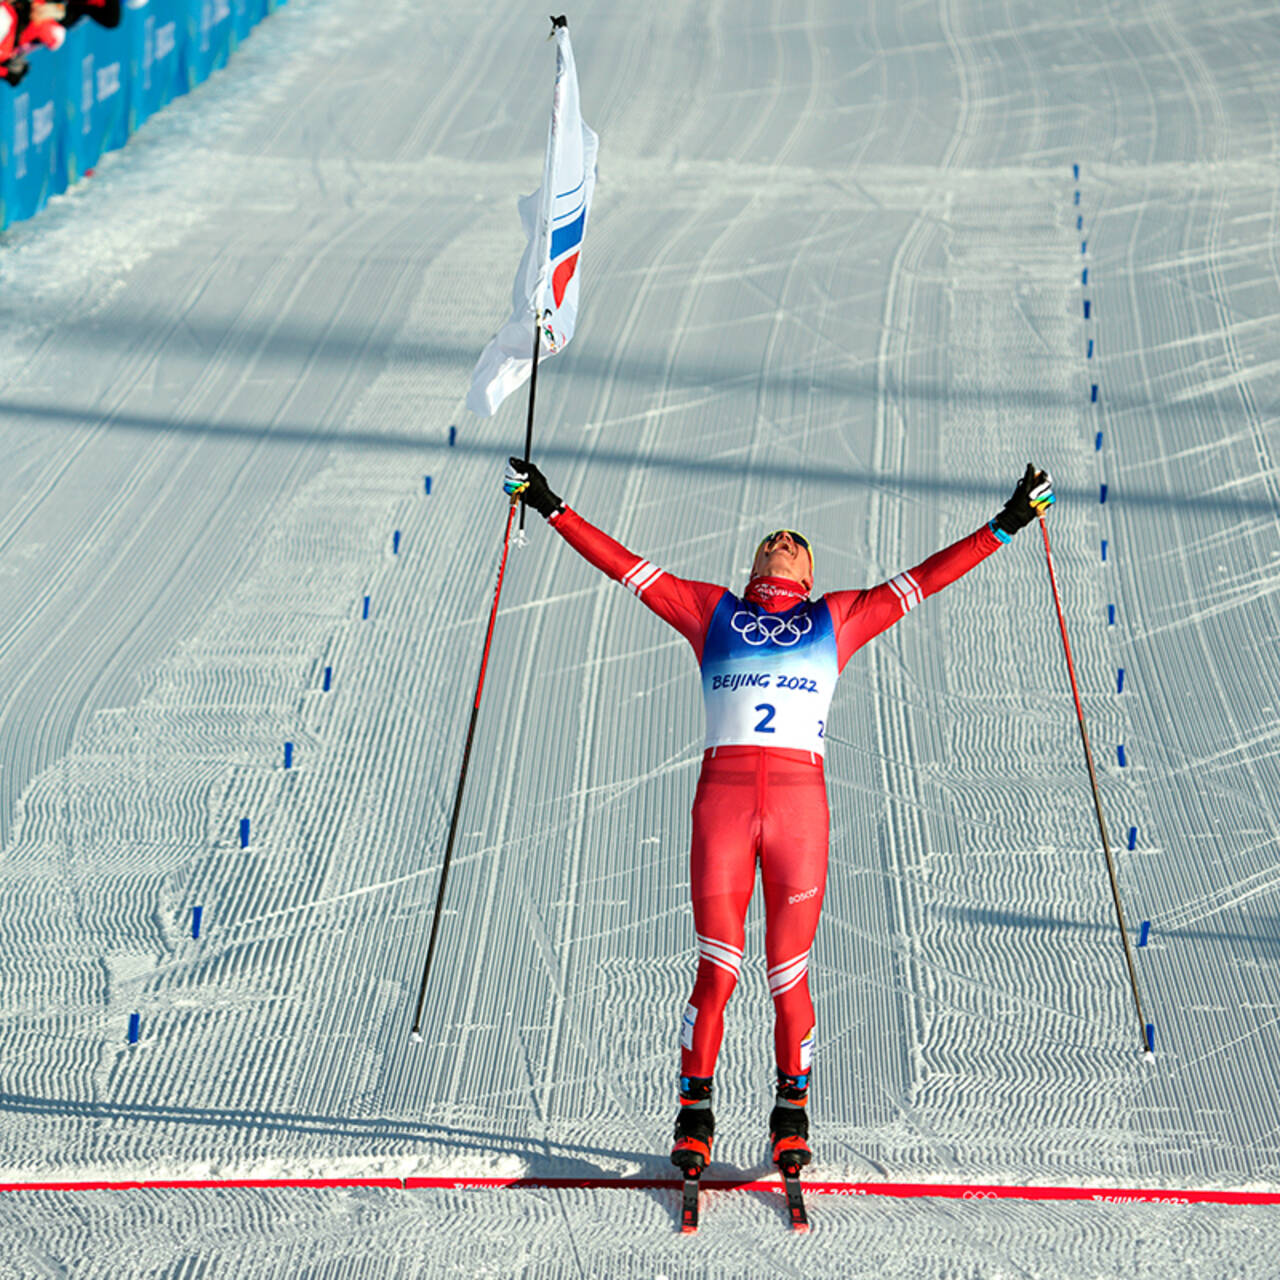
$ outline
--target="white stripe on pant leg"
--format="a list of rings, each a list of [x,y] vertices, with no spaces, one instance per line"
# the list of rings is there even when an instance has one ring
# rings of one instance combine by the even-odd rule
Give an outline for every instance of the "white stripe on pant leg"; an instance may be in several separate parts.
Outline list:
[[[742,961],[743,953],[741,949],[716,939],[698,935],[697,940],[699,953],[715,953],[725,960],[740,966]]]
[[[772,966],[768,970],[768,974],[771,980],[774,975],[778,974],[798,964],[806,964],[810,953],[808,950],[795,956],[780,962]]]
[[[769,971],[769,983],[771,995],[775,997],[792,988],[806,976],[809,952],[805,952],[801,955],[778,965]]]
[[[742,947],[738,947],[734,945],[707,935],[695,934],[696,938],[699,944],[711,944],[740,957],[744,954]]]
[[[742,955],[741,951],[719,941],[698,936],[699,958],[731,972],[737,978],[742,964]]]
[[[771,986],[771,997],[775,999],[801,983],[805,978],[807,974],[807,967],[798,972],[798,973],[783,985],[775,987]]]
[[[804,978],[807,972],[807,965],[798,965],[770,978],[769,983],[771,995],[776,995],[783,991],[790,989],[797,982]]]

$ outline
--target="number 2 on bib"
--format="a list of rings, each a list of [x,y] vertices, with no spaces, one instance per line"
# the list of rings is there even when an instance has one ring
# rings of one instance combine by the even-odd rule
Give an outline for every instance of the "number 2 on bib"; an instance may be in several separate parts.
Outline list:
[[[770,704],[757,704],[753,709],[757,712],[764,712],[763,716],[754,727],[755,732],[766,733],[773,733],[777,730],[770,724],[776,713],[776,708]]]

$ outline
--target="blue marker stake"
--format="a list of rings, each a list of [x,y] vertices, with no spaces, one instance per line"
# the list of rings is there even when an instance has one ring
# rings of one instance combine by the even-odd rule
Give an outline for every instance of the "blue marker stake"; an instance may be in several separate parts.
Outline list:
[[[1117,677],[1117,693],[1123,693],[1125,675],[1124,668],[1118,668]]]
[[[326,692],[330,690],[332,679],[332,666],[327,665],[324,669],[322,690]]]
[[[395,530],[393,533],[393,554],[398,554],[401,538],[401,531]]]
[[[202,907],[197,905],[192,908],[192,920],[191,935],[193,939],[198,939],[200,934],[202,915]]]
[[[1078,163],[1073,163],[1073,177],[1075,180],[1079,180],[1080,171],[1080,167]]]
[[[1146,1027],[1146,1031],[1148,1052],[1154,1053],[1155,1027],[1153,1023],[1148,1023]]]
[[[294,743],[286,741],[284,745],[284,768],[287,770],[292,768],[293,754]]]
[[[1085,321],[1090,318],[1091,310],[1091,301],[1086,299],[1083,304],[1084,314]]]
[[[1082,230],[1083,224],[1083,219],[1081,215],[1078,215],[1076,221],[1076,227],[1077,231]]]
[[[1080,200],[1080,191],[1076,190],[1074,193],[1074,204],[1079,206]]]
[[[1100,451],[1103,443],[1103,432],[1099,431],[1096,435],[1095,440],[1095,451]]]
[[[1083,286],[1088,284],[1088,267],[1082,269],[1082,278],[1081,282]]]
[[[449,438],[448,442],[450,447],[454,446],[456,442],[456,426],[451,425],[449,429]]]
[[[1145,920],[1141,924],[1140,940],[1138,944],[1140,948],[1147,946],[1150,930],[1150,922]]]
[[[1086,359],[1092,359],[1094,348],[1094,339],[1090,338],[1087,343]]]
[[[371,597],[366,594],[363,598],[362,617],[366,621],[370,615],[370,601]]]
[[[250,836],[250,819],[246,817],[240,819],[239,827],[240,841],[240,848],[245,849],[249,848]]]
[[[1087,240],[1083,240],[1081,243],[1081,254],[1087,254]]]
[[[1128,836],[1128,850],[1131,851],[1135,850],[1138,830],[1136,826],[1130,826]]]
[[[424,478],[424,493],[430,496],[432,483],[432,479],[430,475],[426,475]]]
[[[1091,384],[1091,403],[1096,403],[1098,399],[1098,384]]]
[[[1101,560],[1105,563],[1107,559],[1107,549],[1108,545],[1107,540],[1101,540]]]
[[[130,1015],[128,1030],[128,1043],[132,1045],[138,1043],[140,1032],[140,1014],[135,1012]]]
[[[1100,503],[1105,504],[1107,497],[1107,485],[1103,482],[1100,486]]]
[[[1124,745],[1118,743],[1117,750],[1118,763],[1121,768],[1126,767],[1127,764]]]
[[[1113,603],[1108,605],[1108,626],[1114,626],[1116,622],[1116,607]]]

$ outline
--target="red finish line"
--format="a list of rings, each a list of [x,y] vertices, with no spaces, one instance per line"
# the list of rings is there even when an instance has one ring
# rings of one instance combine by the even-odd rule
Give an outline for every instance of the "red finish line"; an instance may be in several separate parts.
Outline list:
[[[211,1189],[282,1189],[373,1188],[403,1190],[636,1189],[680,1189],[679,1179],[644,1179],[549,1177],[511,1178],[485,1177],[412,1177],[406,1178],[348,1177],[344,1178],[264,1178],[37,1181],[0,1183],[0,1192],[40,1191],[57,1192]],[[949,1183],[921,1183],[805,1181],[804,1188],[808,1195],[873,1196],[907,1199],[931,1197],[970,1200],[1081,1201],[1106,1204],[1139,1203],[1186,1205],[1200,1203],[1255,1205],[1280,1205],[1280,1193],[1230,1190],[988,1185]],[[742,1190],[782,1194],[778,1180],[705,1179],[702,1187],[714,1191]]]

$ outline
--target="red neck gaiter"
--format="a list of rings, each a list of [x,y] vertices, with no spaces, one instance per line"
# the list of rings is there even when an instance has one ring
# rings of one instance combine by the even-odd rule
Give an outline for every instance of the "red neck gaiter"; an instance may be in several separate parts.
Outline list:
[[[786,578],[757,576],[750,579],[744,593],[745,599],[760,606],[770,612],[786,611],[808,597],[809,592],[802,584]]]

